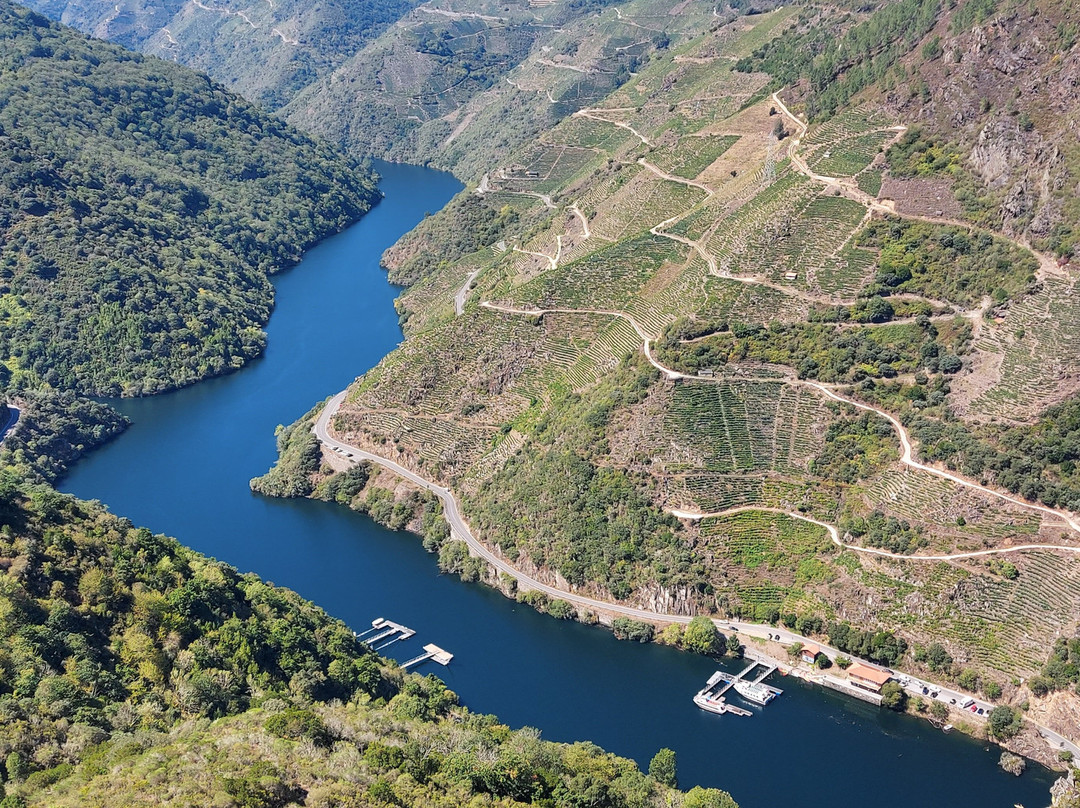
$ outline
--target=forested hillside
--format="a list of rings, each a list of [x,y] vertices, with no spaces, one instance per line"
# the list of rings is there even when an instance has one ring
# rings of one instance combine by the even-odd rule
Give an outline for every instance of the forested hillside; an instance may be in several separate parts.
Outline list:
[[[476,794],[488,804],[535,802],[562,808],[646,808],[667,805],[676,794],[626,761],[585,743],[568,746],[544,742],[530,729],[511,731],[491,716],[474,715],[457,706],[457,697],[435,678],[407,675],[357,642],[349,629],[297,595],[198,554],[89,504],[24,481],[7,469],[0,472],[0,760],[0,803],[6,808],[29,805],[115,806],[137,804],[246,806],[404,804],[422,806],[458,804]],[[735,808],[724,792],[697,788],[684,798],[688,808]]]
[[[290,0],[250,3],[228,0],[205,3],[166,0],[152,3],[130,0],[118,4],[88,0],[34,0],[27,5],[52,18],[94,36],[208,73],[226,87],[263,106],[274,108],[286,102],[294,93],[348,58],[417,3],[413,0],[366,0],[362,2],[340,2],[336,0],[315,4]]]
[[[1,0],[0,17],[0,383],[15,387],[49,386],[108,395],[145,395],[237,368],[263,349],[263,330],[274,299],[268,275],[296,262],[305,248],[359,218],[377,198],[371,174],[188,69],[144,57],[83,36],[12,3]]]
[[[151,4],[141,0],[32,0],[33,8],[91,33],[202,70],[231,89],[274,110],[296,126],[342,144],[353,154],[448,167],[464,178],[479,179],[484,167],[480,155],[505,155],[570,114],[604,98],[655,54],[662,53],[705,25],[720,25],[750,10],[759,12],[778,5],[777,0],[724,4],[686,3],[675,15],[660,6],[634,12],[638,23],[624,25],[614,4],[606,0],[417,2],[413,0],[347,4],[252,0]]]

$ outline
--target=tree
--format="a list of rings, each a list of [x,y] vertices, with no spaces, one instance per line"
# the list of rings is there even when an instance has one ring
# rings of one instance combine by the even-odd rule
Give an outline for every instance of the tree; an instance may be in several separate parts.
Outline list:
[[[695,786],[686,795],[683,802],[684,808],[738,808],[736,803],[728,793],[718,789]]]
[[[979,676],[975,670],[968,668],[963,670],[958,678],[958,683],[961,688],[968,691],[974,691],[978,689],[979,683]]]
[[[1008,706],[1001,705],[994,708],[989,715],[988,730],[991,736],[1001,740],[1007,740],[1017,736],[1022,726],[1022,718],[1019,712]]]
[[[930,714],[936,719],[944,721],[948,716],[948,707],[943,703],[937,700],[933,700],[930,704],[929,709]]]
[[[930,645],[926,652],[927,663],[932,671],[940,671],[947,670],[953,661],[952,657],[940,643],[935,642]]]
[[[702,654],[713,654],[718,652],[721,646],[722,639],[714,623],[710,618],[703,616],[695,616],[687,626],[683,636],[683,648]]]
[[[648,774],[661,784],[673,788],[677,788],[677,768],[676,753],[668,748],[661,748],[652,759],[649,765]]]
[[[29,772],[29,766],[25,756],[20,752],[16,750],[11,752],[7,757],[5,761],[5,765],[8,781],[20,781],[26,778]]]
[[[885,682],[881,689],[882,701],[882,705],[890,709],[897,711],[904,711],[906,707],[907,699],[906,693],[901,685],[895,682]]]
[[[643,643],[652,642],[654,635],[654,627],[650,624],[624,617],[614,618],[612,625],[613,631],[617,639],[635,641]]]
[[[775,137],[779,140],[783,140],[788,134],[783,122],[783,118],[778,118],[775,123],[772,132]]]
[[[728,654],[736,657],[741,655],[742,647],[737,634],[733,633],[728,635],[726,645]]]

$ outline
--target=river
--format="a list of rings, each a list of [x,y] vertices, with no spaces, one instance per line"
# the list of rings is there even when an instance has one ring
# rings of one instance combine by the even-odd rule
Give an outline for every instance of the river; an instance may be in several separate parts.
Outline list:
[[[424,552],[416,536],[389,531],[342,507],[308,500],[273,500],[251,494],[247,482],[275,461],[274,426],[292,421],[380,360],[402,337],[392,303],[399,290],[389,285],[378,263],[382,251],[426,215],[440,209],[462,186],[452,176],[417,167],[379,164],[386,198],[357,225],[311,250],[300,265],[276,279],[277,299],[265,355],[239,372],[163,396],[115,402],[135,423],[123,436],[81,462],[61,486],[66,492],[101,501],[137,524],[171,535],[193,548],[295,590],[360,631],[381,616],[416,629],[415,637],[385,651],[403,662],[433,642],[456,655],[448,669],[427,662],[419,671],[439,674],[473,711],[493,713],[512,726],[537,726],[550,741],[591,740],[646,767],[653,753],[665,746],[677,751],[680,786],[705,785],[728,789],[744,808],[768,808],[788,802],[817,807],[871,799],[876,808],[1046,806],[1053,774],[1035,765],[1019,779],[997,768],[998,749],[794,680],[777,678],[784,696],[749,718],[704,714],[689,699],[715,669],[712,661],[663,647],[618,642],[605,629],[555,621],[483,587],[438,574],[435,557]]]

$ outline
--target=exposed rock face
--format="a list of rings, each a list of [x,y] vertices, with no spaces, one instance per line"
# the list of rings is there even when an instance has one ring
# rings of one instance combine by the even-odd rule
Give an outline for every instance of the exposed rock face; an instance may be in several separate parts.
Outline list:
[[[1076,122],[1080,121],[1080,48],[1061,37],[1062,11],[1002,2],[992,19],[956,33],[946,21],[932,34],[941,37],[943,57],[928,61],[913,52],[908,66],[930,89],[929,99],[897,90],[889,99],[903,119],[917,122],[960,147],[964,166],[979,182],[978,197],[994,206],[997,219],[992,225],[1015,237],[1029,237],[1038,247],[1063,250],[1074,240],[1061,232],[1075,228],[1076,212],[1069,209],[1069,199],[1075,197],[1079,178],[1070,175],[1071,154],[1080,153]]]
[[[1023,773],[1026,768],[1026,764],[1023,758],[1009,752],[1003,752],[1000,757],[999,762],[999,766],[1005,771],[1018,776]]]
[[[1026,155],[1025,145],[1020,136],[1020,129],[1012,120],[998,120],[990,122],[983,127],[970,154],[969,161],[974,172],[989,188],[994,190],[1004,187],[1024,162]]]
[[[1052,799],[1051,808],[1080,808],[1080,785],[1077,781],[1077,769],[1072,769],[1064,776],[1058,779],[1050,789]]]

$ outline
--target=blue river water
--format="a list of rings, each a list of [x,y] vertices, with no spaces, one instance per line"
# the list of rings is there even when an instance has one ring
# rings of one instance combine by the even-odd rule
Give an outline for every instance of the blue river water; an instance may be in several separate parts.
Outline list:
[[[104,502],[112,511],[244,570],[295,590],[360,631],[382,616],[416,629],[416,638],[388,647],[386,653],[402,661],[418,654],[423,643],[435,643],[456,655],[448,669],[429,663],[419,671],[438,673],[473,711],[493,713],[512,726],[537,726],[550,741],[588,740],[645,765],[661,746],[677,751],[680,786],[705,785],[728,789],[744,808],[768,808],[779,805],[828,806],[869,800],[878,808],[1045,807],[1053,774],[1035,765],[1019,779],[997,768],[998,749],[797,681],[777,678],[784,696],[749,718],[704,714],[689,699],[716,668],[713,661],[663,647],[619,642],[605,629],[558,621],[518,605],[490,589],[439,574],[435,560],[412,534],[392,532],[342,507],[314,501],[268,499],[250,493],[247,480],[264,472],[275,460],[274,427],[292,421],[375,364],[402,339],[392,301],[399,291],[388,283],[378,261],[383,250],[461,190],[451,175],[417,167],[379,164],[385,199],[358,224],[309,251],[302,263],[279,278],[266,354],[239,372],[163,396],[115,402],[135,423],[122,437],[82,461],[62,484],[63,491]]]

